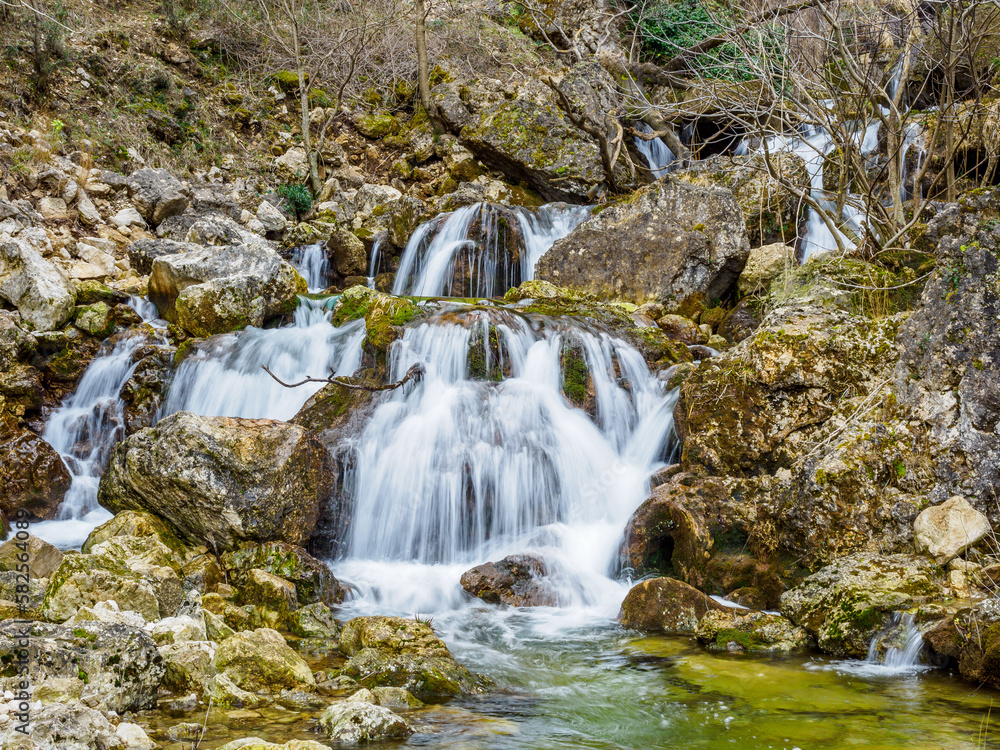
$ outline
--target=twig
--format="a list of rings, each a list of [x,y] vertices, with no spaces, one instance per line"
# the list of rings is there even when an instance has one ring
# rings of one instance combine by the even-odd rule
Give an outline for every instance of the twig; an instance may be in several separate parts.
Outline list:
[[[356,390],[363,390],[373,392],[385,391],[398,389],[410,380],[419,381],[426,372],[420,363],[412,365],[403,378],[395,383],[381,386],[371,386],[358,383],[353,383],[342,377],[336,377],[332,375],[326,378],[316,378],[308,377],[296,383],[287,383],[278,378],[266,365],[261,365],[263,370],[282,386],[289,388],[298,387],[307,383],[329,383]]]

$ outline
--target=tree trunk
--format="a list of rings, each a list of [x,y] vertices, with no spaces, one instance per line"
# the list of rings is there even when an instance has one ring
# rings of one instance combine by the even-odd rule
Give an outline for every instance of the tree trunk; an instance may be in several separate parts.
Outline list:
[[[426,23],[427,9],[424,0],[414,0],[415,11],[416,15],[415,22],[415,36],[418,70],[418,85],[421,104],[428,116],[435,125],[440,125],[436,110],[431,99],[429,81],[429,66],[426,41]]]
[[[318,156],[313,149],[311,135],[308,97],[310,84],[306,70],[298,30],[298,22],[292,21],[292,39],[294,48],[300,108],[303,145],[309,166],[309,174],[302,177],[309,184],[314,196],[319,194],[322,188],[318,172]]]

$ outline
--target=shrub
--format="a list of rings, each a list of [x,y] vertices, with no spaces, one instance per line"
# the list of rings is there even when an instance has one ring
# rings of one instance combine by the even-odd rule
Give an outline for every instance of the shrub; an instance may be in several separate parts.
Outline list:
[[[309,210],[312,204],[313,199],[312,194],[308,186],[304,184],[296,184],[288,183],[279,187],[277,191],[280,196],[284,199],[286,208],[289,212],[293,213],[298,217],[303,213]]]

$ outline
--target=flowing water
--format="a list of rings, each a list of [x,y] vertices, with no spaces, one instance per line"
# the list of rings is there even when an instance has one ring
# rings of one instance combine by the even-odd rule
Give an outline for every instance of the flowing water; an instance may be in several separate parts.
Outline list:
[[[677,159],[673,153],[659,137],[650,140],[634,137],[634,143],[636,148],[645,159],[655,179],[659,179],[669,172],[669,166]],[[639,131],[645,134],[654,132],[648,125],[640,121],[636,126]]]
[[[321,292],[329,286],[328,277],[329,263],[324,246],[321,242],[297,247],[292,253],[291,263],[307,282],[308,292]]]
[[[565,236],[590,215],[590,208],[563,204],[549,204],[533,211],[478,202],[424,223],[414,232],[402,254],[392,293],[425,297],[444,296],[487,298],[501,296],[509,289],[534,278],[534,265],[555,241]]]

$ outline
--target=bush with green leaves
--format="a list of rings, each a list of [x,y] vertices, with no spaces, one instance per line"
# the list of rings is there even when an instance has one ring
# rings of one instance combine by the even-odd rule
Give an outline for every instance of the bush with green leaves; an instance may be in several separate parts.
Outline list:
[[[312,204],[313,198],[312,194],[308,186],[304,184],[296,184],[288,183],[279,187],[277,191],[280,196],[284,199],[286,208],[289,212],[294,213],[297,217],[309,210]]]

